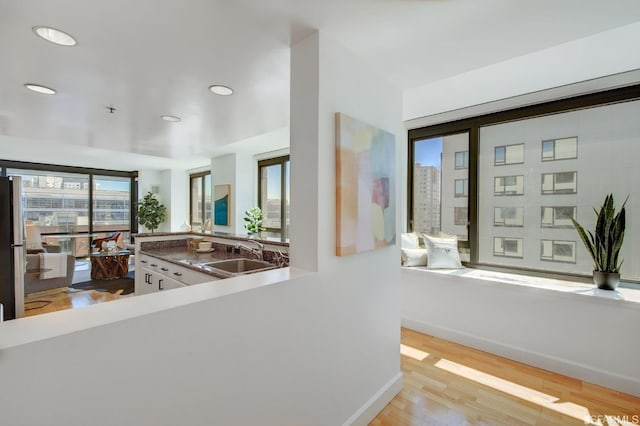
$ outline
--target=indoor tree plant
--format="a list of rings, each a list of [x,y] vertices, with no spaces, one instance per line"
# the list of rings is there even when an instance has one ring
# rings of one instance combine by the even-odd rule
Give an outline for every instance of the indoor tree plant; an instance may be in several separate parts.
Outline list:
[[[595,232],[587,231],[572,217],[571,220],[594,263],[593,279],[595,284],[601,289],[614,290],[618,286],[620,278],[620,268],[623,262],[619,255],[623,242],[625,231],[625,207],[628,197],[623,204],[620,211],[616,213],[613,194],[607,195],[603,204],[599,211],[594,209],[597,217]]]
[[[245,211],[245,215],[244,219],[245,223],[244,226],[250,234],[255,233],[262,231],[266,229],[262,224],[263,220],[263,213],[259,207],[254,207],[249,210]]]
[[[166,207],[162,204],[159,201],[152,192],[148,192],[140,203],[138,210],[138,222],[153,233],[158,227],[166,218]]]

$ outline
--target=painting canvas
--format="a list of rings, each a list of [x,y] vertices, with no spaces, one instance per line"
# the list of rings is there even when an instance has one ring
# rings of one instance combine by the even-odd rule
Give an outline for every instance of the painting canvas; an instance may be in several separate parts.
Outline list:
[[[396,234],[396,182],[395,159],[395,135],[340,113],[336,114],[336,255],[342,256],[374,250],[395,244]]]
[[[231,185],[214,185],[214,224],[224,226],[230,226],[230,193]]]

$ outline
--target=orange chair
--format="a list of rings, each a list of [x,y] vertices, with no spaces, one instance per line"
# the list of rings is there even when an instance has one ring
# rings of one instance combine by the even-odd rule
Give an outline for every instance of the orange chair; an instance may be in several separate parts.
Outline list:
[[[95,247],[99,249],[103,249],[102,248],[103,243],[111,241],[115,241],[117,242],[121,234],[120,232],[114,232],[109,236],[92,240],[91,245],[93,247]]]

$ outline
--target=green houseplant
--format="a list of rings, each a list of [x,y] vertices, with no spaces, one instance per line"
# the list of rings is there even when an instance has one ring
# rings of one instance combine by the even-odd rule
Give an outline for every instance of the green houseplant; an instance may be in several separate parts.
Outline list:
[[[262,231],[266,229],[262,224],[263,220],[263,213],[259,207],[254,207],[249,210],[245,211],[245,215],[244,219],[245,223],[244,226],[246,230],[250,233],[256,233]]]
[[[166,207],[160,203],[153,193],[148,192],[140,203],[138,210],[138,222],[153,233],[158,227],[166,218]]]
[[[587,231],[572,217],[571,220],[594,263],[593,279],[595,284],[601,289],[614,290],[618,286],[620,278],[620,268],[623,262],[619,257],[625,234],[625,207],[628,197],[623,204],[620,211],[616,213],[613,194],[608,194],[600,210],[593,209],[597,217],[595,232]]]

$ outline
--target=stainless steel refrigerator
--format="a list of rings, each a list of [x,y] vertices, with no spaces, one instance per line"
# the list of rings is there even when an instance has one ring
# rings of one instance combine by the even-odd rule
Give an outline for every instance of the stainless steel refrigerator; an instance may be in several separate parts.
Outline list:
[[[24,236],[23,201],[22,181],[20,177],[0,177],[0,309],[1,313],[0,320],[8,320],[24,316],[24,275],[26,271],[26,257]]]

